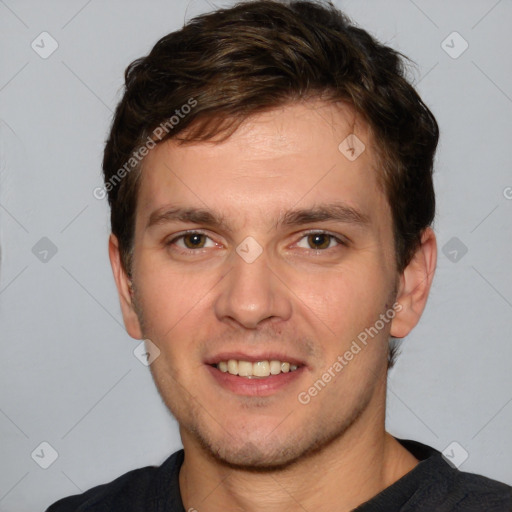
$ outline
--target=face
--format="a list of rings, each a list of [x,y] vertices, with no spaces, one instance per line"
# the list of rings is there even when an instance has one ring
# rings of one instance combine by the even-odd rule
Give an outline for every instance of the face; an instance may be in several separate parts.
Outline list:
[[[232,465],[271,467],[286,464],[324,446],[364,421],[367,427],[383,408],[388,339],[393,323],[397,279],[390,209],[382,190],[377,185],[374,157],[366,127],[347,106],[311,102],[291,105],[249,118],[229,139],[219,144],[197,143],[180,146],[173,141],[161,143],[146,156],[138,199],[135,234],[133,280],[136,321],[124,310],[128,330],[131,336],[148,338],[161,352],[150,367],[159,392],[179,423],[185,448],[194,447]],[[353,132],[367,147],[355,160],[338,147]]]

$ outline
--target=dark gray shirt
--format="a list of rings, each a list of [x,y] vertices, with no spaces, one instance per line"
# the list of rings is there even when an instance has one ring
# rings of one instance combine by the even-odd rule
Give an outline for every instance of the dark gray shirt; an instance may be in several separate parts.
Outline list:
[[[454,468],[445,460],[440,452],[426,445],[414,441],[396,439],[420,461],[415,468],[370,500],[356,508],[355,512],[512,512],[512,487],[476,474],[462,472]],[[180,450],[172,454],[160,467],[150,466],[128,472],[110,483],[95,487],[82,494],[62,499],[48,508],[46,512],[185,512],[179,489],[179,472],[184,456],[184,451]]]

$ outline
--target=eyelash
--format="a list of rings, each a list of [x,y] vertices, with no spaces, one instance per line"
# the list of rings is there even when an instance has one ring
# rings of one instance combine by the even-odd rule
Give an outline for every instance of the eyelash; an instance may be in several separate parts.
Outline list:
[[[303,233],[299,240],[299,241],[311,235],[325,235],[330,237],[329,245],[332,240],[334,240],[339,244],[334,247],[330,247],[326,249],[305,249],[308,251],[317,254],[328,251],[340,246],[348,246],[347,242],[338,236],[326,231],[318,230],[314,230]],[[165,242],[165,246],[169,247],[175,244],[175,242],[183,238],[188,235],[203,235],[213,241],[207,234],[199,230],[190,230],[180,234]],[[179,247],[178,251],[185,254],[191,254],[200,252],[201,249],[209,249],[204,247],[196,249],[186,249]]]

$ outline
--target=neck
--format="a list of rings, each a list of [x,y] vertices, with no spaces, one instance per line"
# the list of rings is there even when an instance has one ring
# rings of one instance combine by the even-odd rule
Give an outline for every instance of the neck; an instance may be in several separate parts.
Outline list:
[[[368,410],[340,437],[318,451],[282,469],[265,472],[257,472],[229,467],[215,459],[196,444],[194,438],[182,432],[185,457],[179,476],[180,489],[185,509],[203,512],[218,512],[227,510],[253,512],[263,510],[270,512],[314,510],[318,512],[332,511],[334,502],[338,512],[350,511],[371,498],[396,481],[416,466],[417,459],[384,430],[384,407],[377,412]]]

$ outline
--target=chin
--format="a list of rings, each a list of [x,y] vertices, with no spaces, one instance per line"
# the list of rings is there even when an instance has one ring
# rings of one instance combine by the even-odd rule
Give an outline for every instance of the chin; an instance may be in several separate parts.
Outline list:
[[[193,432],[194,437],[205,453],[219,464],[235,469],[254,472],[267,472],[283,470],[298,462],[302,462],[306,459],[325,449],[335,440],[343,434],[344,428],[327,431],[320,429],[304,430],[296,429],[292,431],[282,432],[280,436],[274,431],[258,433],[254,431],[239,433],[236,437],[229,434],[227,430],[223,430],[216,435],[211,432],[197,431]]]
[[[303,458],[305,451],[302,446],[298,445],[295,441],[278,444],[275,440],[274,443],[265,442],[257,444],[251,441],[241,442],[236,446],[232,441],[217,445],[202,445],[209,453],[213,457],[220,463],[231,468],[249,471],[257,471],[261,472],[281,470],[286,468],[298,460]]]

